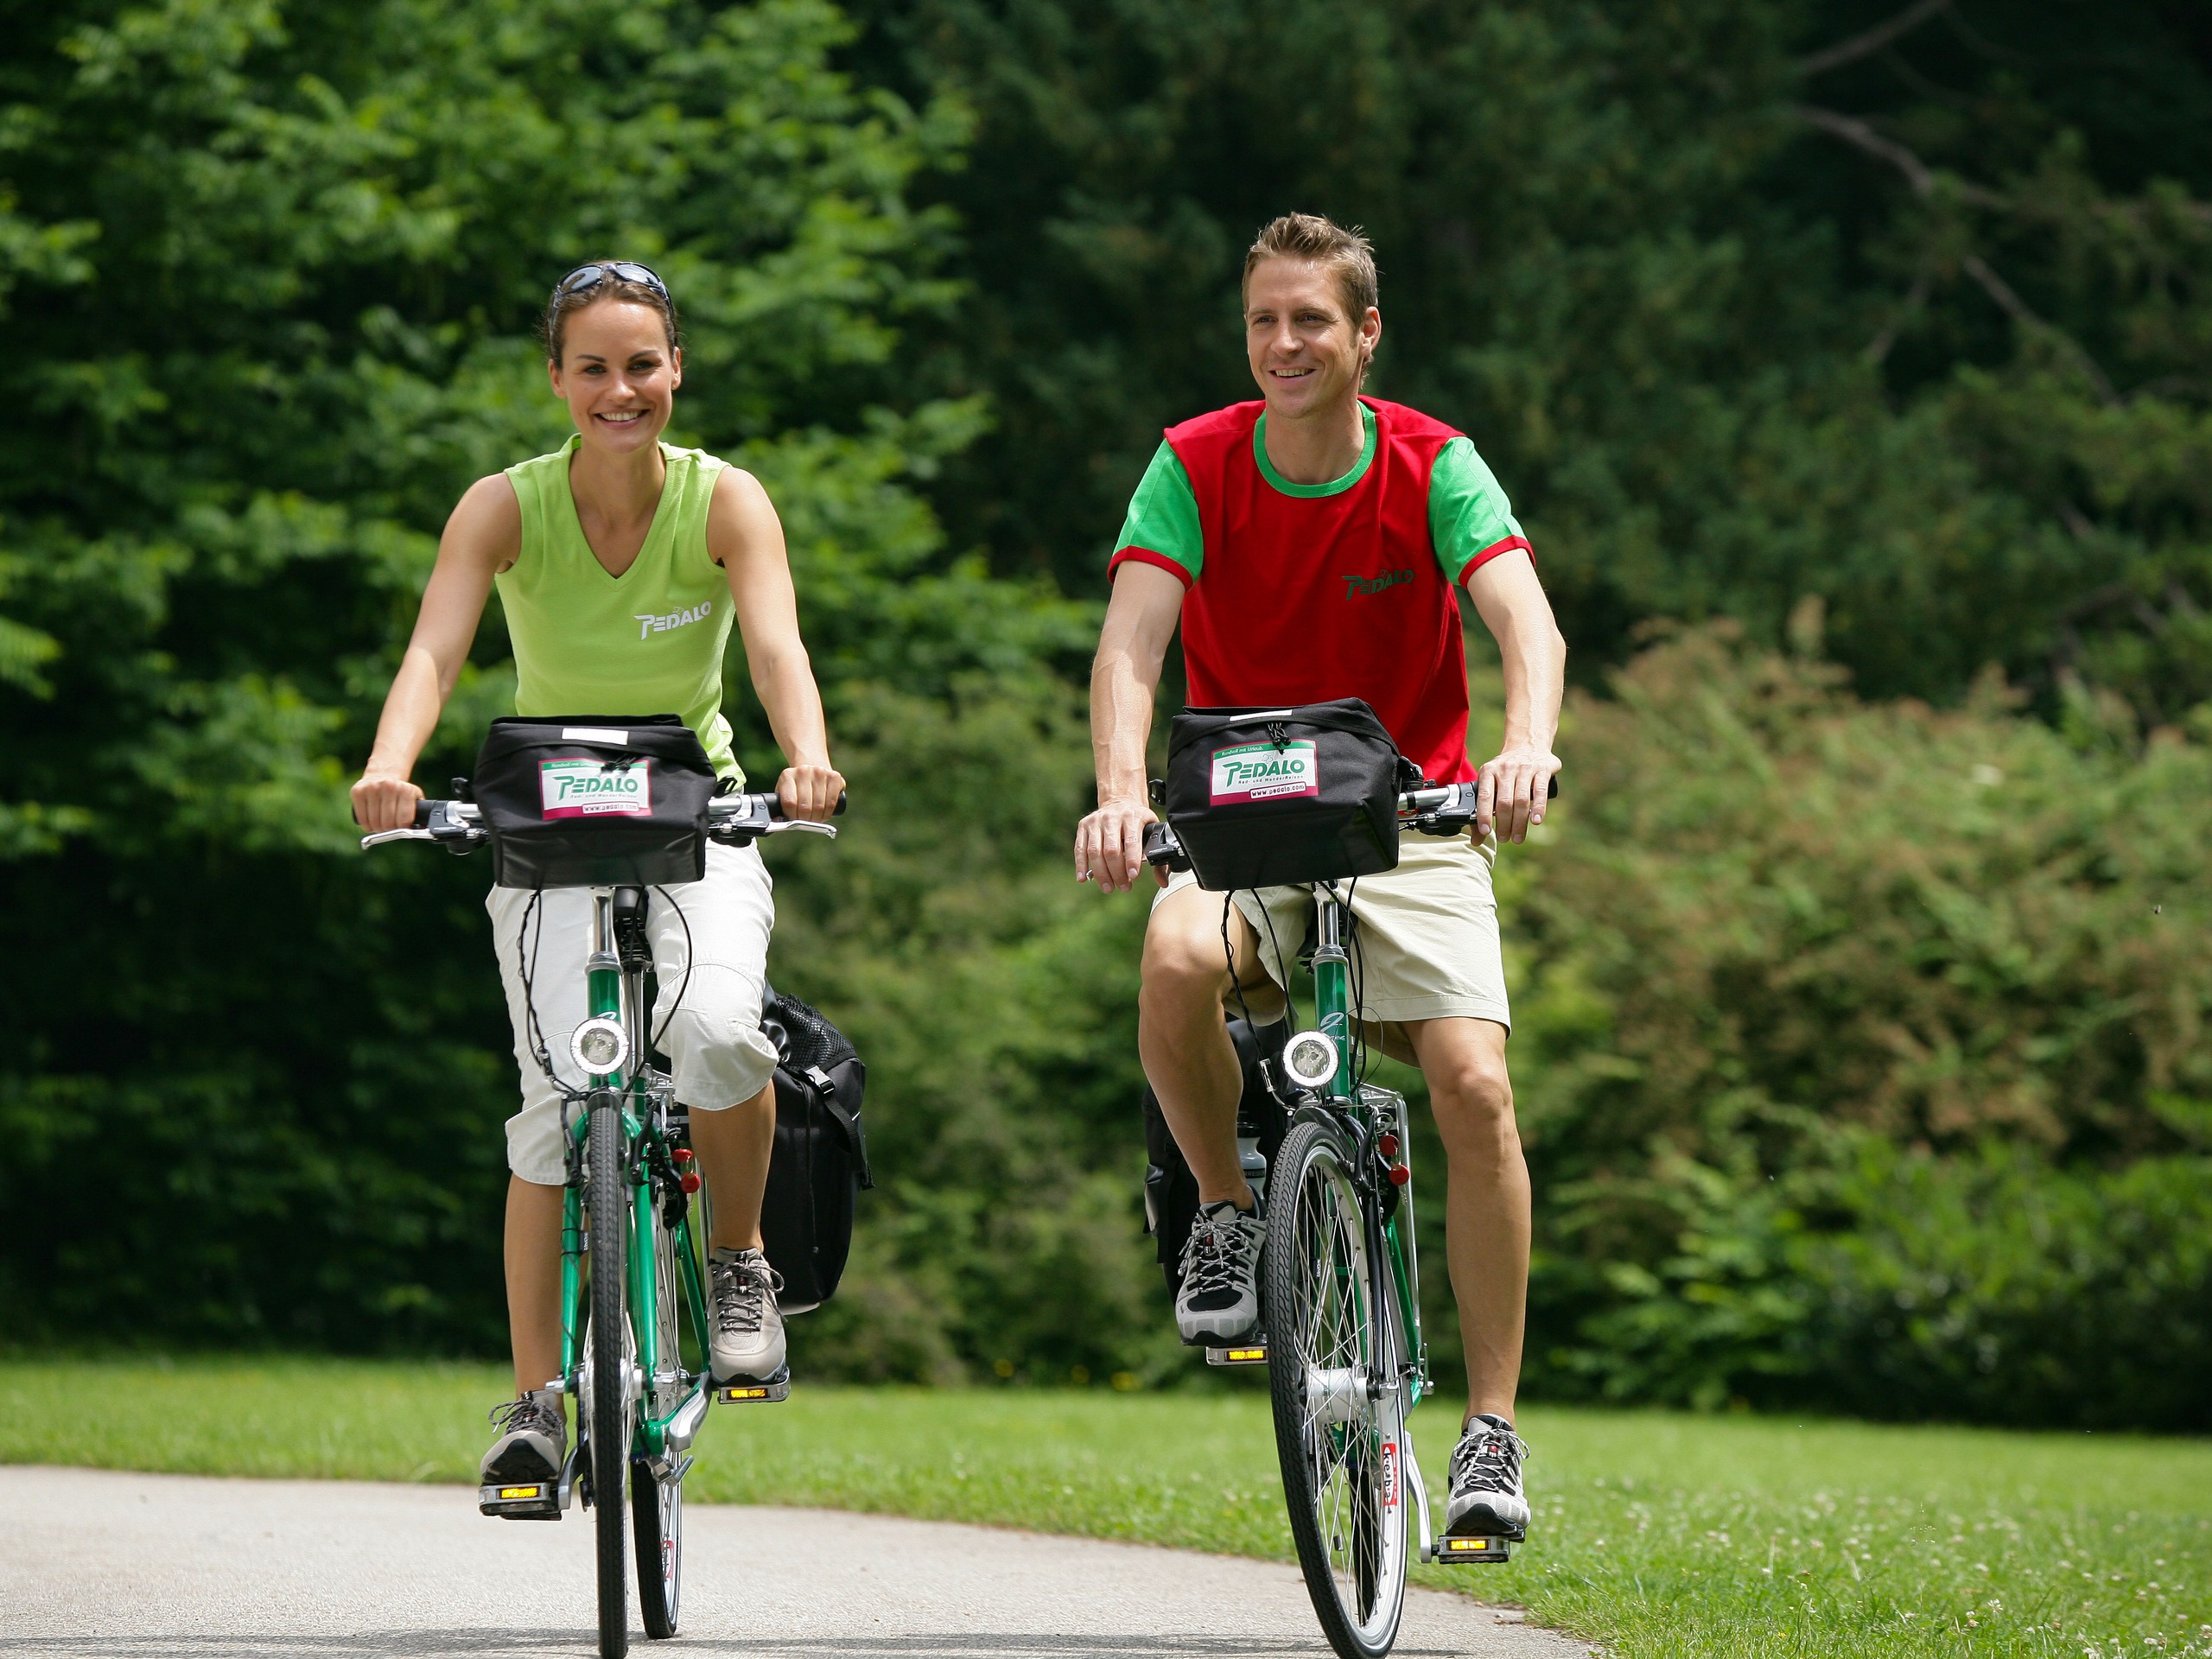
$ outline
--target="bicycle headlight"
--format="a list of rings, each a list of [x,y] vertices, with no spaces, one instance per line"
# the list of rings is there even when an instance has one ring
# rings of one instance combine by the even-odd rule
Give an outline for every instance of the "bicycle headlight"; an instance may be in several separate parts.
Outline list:
[[[1286,1045],[1282,1054],[1285,1071],[1294,1083],[1304,1089],[1319,1090],[1334,1077],[1339,1058],[1335,1043],[1320,1031],[1306,1031],[1293,1036]]]
[[[620,1071],[629,1055],[627,1035],[620,1021],[606,1015],[589,1019],[576,1027],[571,1037],[571,1054],[578,1067],[588,1076],[601,1076]]]

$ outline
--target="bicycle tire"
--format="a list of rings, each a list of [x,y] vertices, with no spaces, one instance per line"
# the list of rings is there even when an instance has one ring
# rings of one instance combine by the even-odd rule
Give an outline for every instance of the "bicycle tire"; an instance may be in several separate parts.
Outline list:
[[[591,1206],[590,1319],[588,1346],[593,1376],[589,1406],[590,1465],[594,1511],[600,1650],[603,1659],[624,1659],[628,1647],[625,1489],[631,1447],[626,1382],[628,1362],[626,1253],[631,1193],[625,1165],[625,1139],[620,1104],[605,1103],[592,1108],[588,1147],[587,1198]]]
[[[641,1618],[649,1638],[667,1640],[676,1636],[680,1611],[683,1536],[681,1477],[663,1480],[641,1459],[632,1467],[631,1503]],[[683,1295],[677,1260],[674,1231],[665,1225],[657,1205],[649,1205],[656,1259],[656,1350],[663,1376],[647,1381],[651,1416],[664,1420],[681,1403],[685,1393],[681,1360],[679,1313]]]
[[[1287,1506],[1302,1573],[1324,1634],[1341,1659],[1379,1659],[1393,1645],[1402,1615],[1408,1554],[1403,1387],[1382,1262],[1375,1255],[1344,1137],[1329,1125],[1310,1121],[1294,1125],[1275,1159],[1269,1182],[1269,1227],[1262,1261],[1262,1314],[1268,1338],[1270,1391]]]

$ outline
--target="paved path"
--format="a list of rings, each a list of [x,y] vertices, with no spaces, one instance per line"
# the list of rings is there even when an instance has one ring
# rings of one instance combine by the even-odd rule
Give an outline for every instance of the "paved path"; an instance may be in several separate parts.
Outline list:
[[[476,1516],[463,1488],[240,1480],[17,1467],[0,1469],[0,1659],[259,1658],[543,1659],[594,1652],[590,1527],[579,1509],[557,1524],[493,1522]],[[1252,1659],[1279,1655],[1327,1656],[1297,1573],[1286,1566],[948,1524],[815,1511],[695,1505],[687,1511],[684,1633],[672,1643],[633,1643],[632,1653],[778,1659]],[[1584,1645],[1513,1623],[1461,1597],[1413,1592],[1396,1652],[1413,1659],[1582,1659]]]

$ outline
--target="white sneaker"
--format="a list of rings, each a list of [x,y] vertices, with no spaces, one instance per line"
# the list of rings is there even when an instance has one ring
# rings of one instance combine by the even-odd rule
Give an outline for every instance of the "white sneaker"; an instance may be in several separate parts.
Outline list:
[[[1469,1420],[1450,1460],[1448,1498],[1444,1531],[1447,1535],[1500,1537],[1516,1541],[1524,1539],[1531,1514],[1522,1489],[1522,1467],[1529,1450],[1505,1420],[1484,1414]]]
[[[783,1283],[759,1249],[735,1250],[725,1248],[711,1251],[709,1262],[711,1282],[710,1369],[716,1382],[774,1381],[787,1362],[784,1322],[775,1298]]]
[[[565,1462],[565,1424],[560,1393],[537,1389],[492,1411],[490,1420],[500,1433],[480,1464],[480,1484],[557,1481]]]
[[[1223,1201],[1201,1206],[1183,1249],[1175,1308],[1179,1331],[1185,1344],[1220,1345],[1240,1340],[1252,1334],[1260,1317],[1255,1270],[1265,1238],[1265,1220],[1258,1210],[1241,1211],[1230,1201]]]

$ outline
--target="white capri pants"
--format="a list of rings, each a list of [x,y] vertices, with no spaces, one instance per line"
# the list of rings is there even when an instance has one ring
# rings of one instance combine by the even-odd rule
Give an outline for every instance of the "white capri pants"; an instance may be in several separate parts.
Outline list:
[[[773,924],[772,883],[756,848],[709,843],[704,879],[649,890],[647,927],[658,989],[648,1032],[661,1033],[658,1046],[672,1061],[676,1098],[694,1110],[721,1110],[757,1096],[772,1078],[779,1056],[760,1027],[768,946]],[[588,1013],[584,965],[590,950],[592,894],[588,888],[560,888],[540,893],[495,887],[486,900],[514,1033],[524,1103],[506,1124],[510,1170],[526,1181],[558,1187],[566,1181],[560,1096],[537,1060],[527,1017],[532,1003],[550,1058],[563,1084],[588,1087],[569,1052],[571,1034]],[[532,989],[525,1000],[524,967],[527,957]]]

